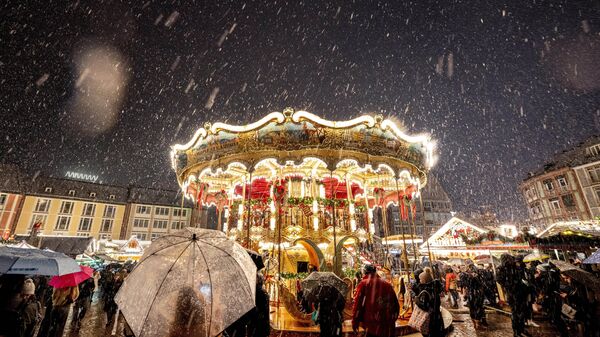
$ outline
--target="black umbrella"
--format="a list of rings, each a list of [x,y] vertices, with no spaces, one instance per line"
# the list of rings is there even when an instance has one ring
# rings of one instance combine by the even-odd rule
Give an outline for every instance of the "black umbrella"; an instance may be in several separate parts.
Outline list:
[[[331,288],[335,289],[344,297],[348,290],[348,285],[341,279],[338,276],[331,272],[313,272],[306,278],[302,282],[301,281],[304,295],[316,300],[317,300],[322,296],[322,292],[324,288]]]
[[[600,293],[600,280],[592,274],[576,266],[566,262],[558,260],[550,260],[550,264],[554,265],[561,273],[566,275],[588,288],[592,289],[595,293]]]

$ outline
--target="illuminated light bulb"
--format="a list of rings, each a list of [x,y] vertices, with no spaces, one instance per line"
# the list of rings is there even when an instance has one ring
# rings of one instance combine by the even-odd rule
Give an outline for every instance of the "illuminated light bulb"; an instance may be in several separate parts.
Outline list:
[[[313,229],[316,231],[318,231],[319,227],[319,221],[318,217],[314,216],[316,217],[313,217]]]
[[[351,219],[350,222],[351,230],[354,232],[356,229],[356,221],[355,219]]]
[[[238,215],[241,215],[239,216],[243,215],[243,205],[241,202],[238,207]]]
[[[317,198],[313,199],[312,206],[312,212],[316,214],[316,212],[317,214],[319,210],[318,207],[318,203],[316,199]]]
[[[271,231],[275,230],[275,222],[276,222],[274,217],[271,217],[270,220],[270,230],[273,230]]]
[[[349,213],[350,215],[354,215],[355,214],[355,210],[354,203],[349,203]]]

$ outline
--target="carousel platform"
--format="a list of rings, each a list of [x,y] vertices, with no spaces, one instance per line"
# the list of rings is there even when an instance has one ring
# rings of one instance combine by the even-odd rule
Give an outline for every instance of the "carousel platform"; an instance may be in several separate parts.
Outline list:
[[[271,306],[271,310],[270,314],[271,320],[271,336],[274,337],[284,336],[289,337],[315,337],[319,335],[319,327],[312,322],[300,321],[296,320],[283,306]],[[408,320],[398,319],[396,322],[396,336],[402,336],[411,334],[416,332],[414,329],[408,326]],[[443,308],[442,309],[442,313],[444,320],[444,324],[446,328],[450,326],[452,322],[452,314]],[[350,320],[346,320],[342,327],[344,335],[350,336],[354,335],[352,329]]]

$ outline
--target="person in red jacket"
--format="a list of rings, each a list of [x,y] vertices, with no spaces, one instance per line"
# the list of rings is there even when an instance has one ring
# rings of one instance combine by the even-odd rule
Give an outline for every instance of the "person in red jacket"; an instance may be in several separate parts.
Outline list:
[[[391,284],[381,279],[376,272],[376,268],[372,265],[366,265],[364,268],[364,277],[357,287],[354,299],[353,308],[352,328],[356,333],[360,325],[366,332],[366,336],[390,337],[395,335],[395,323],[399,314],[399,305],[397,297]]]
[[[457,277],[453,270],[449,267],[446,272],[445,287],[446,292],[450,294],[450,297],[452,308],[458,308],[458,300],[457,281]]]

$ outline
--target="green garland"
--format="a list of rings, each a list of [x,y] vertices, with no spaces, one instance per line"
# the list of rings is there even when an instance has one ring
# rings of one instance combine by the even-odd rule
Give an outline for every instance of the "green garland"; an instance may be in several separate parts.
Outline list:
[[[307,277],[308,275],[308,273],[292,273],[294,272],[285,273],[287,272],[283,272],[279,274],[281,278],[287,280],[299,279],[303,279]]]

